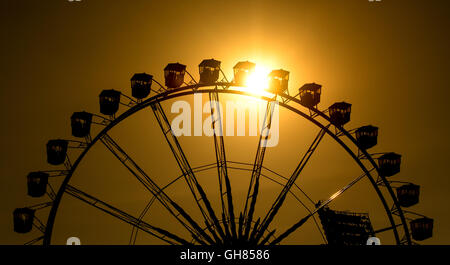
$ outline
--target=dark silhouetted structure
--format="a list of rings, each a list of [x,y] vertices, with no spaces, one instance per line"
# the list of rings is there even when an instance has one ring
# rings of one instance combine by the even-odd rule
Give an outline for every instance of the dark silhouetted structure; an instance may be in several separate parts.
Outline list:
[[[350,120],[351,108],[351,104],[344,102],[337,102],[339,103],[335,103],[329,107],[329,115],[332,123],[337,126],[341,126],[349,122]]]
[[[28,208],[18,208],[13,211],[14,226],[14,231],[18,233],[27,233],[31,231],[33,225],[33,221],[35,212],[36,211]]]
[[[431,237],[432,237],[433,229],[433,219],[425,217],[417,219],[416,219],[410,222],[411,233],[413,239],[418,241],[422,241]]]
[[[268,76],[269,80],[269,91],[273,93],[278,94],[284,93],[289,94],[288,91],[289,72],[281,69],[277,70],[273,70]]]
[[[302,86],[299,90],[300,99],[300,103],[304,106],[311,108],[316,107],[320,101],[321,91],[322,86],[318,84],[314,83],[307,83]]]
[[[86,112],[74,112],[71,118],[72,135],[75,137],[85,137],[89,135],[92,122],[92,117],[94,116],[90,113]]]
[[[239,62],[233,67],[234,77],[234,83],[238,86],[244,86],[249,75],[253,72],[256,65],[256,64],[253,63],[248,61],[242,61],[244,62]]]
[[[270,97],[242,89],[256,65],[248,61],[238,63],[233,67],[234,79],[230,83],[221,68],[221,62],[213,59],[205,59],[199,65],[200,81],[196,81],[183,64],[170,63],[164,68],[165,86],[146,73],[136,73],[131,77],[132,98],[116,90],[103,90],[99,95],[100,111],[103,115],[85,112],[74,112],[71,118],[72,135],[83,140],[71,140],[51,139],[46,146],[48,163],[52,165],[63,165],[63,169],[32,172],[27,175],[27,194],[32,197],[44,197],[51,200],[28,207],[15,209],[13,213],[14,231],[27,234],[34,227],[43,234],[26,244],[33,244],[42,240],[44,245],[51,244],[54,223],[64,194],[69,195],[133,227],[129,243],[135,243],[139,231],[146,232],[157,240],[173,245],[214,245],[230,247],[250,247],[279,244],[318,213],[329,245],[366,245],[368,238],[375,235],[368,214],[330,210],[329,204],[364,178],[368,178],[381,202],[389,221],[389,226],[375,230],[377,234],[392,230],[396,244],[412,244],[412,239],[423,240],[432,236],[433,220],[402,208],[413,206],[419,202],[420,186],[386,178],[400,172],[401,155],[393,153],[380,153],[370,154],[364,150],[377,145],[378,128],[370,125],[348,131],[342,126],[350,121],[351,105],[345,102],[335,103],[324,112],[316,108],[321,99],[321,85],[314,83],[304,84],[299,90],[300,101],[289,95],[288,84],[291,73],[281,69],[272,71],[268,76]],[[311,200],[296,183],[326,134],[345,150],[365,174],[361,174],[306,215],[302,216],[285,231],[279,231],[276,222],[285,211],[281,210],[286,201],[297,197],[298,189]],[[132,215],[135,209],[123,210],[71,185],[71,178],[90,150],[97,144],[102,144],[143,186],[153,197],[138,217]],[[182,175],[163,187],[134,160],[109,134],[114,127],[140,111],[150,109],[153,113],[157,124]],[[173,132],[171,123],[162,103],[198,93],[209,94],[212,135],[214,139],[215,163],[191,167],[188,156],[178,138]],[[286,178],[264,166],[266,147],[264,143],[270,137],[274,106],[279,103],[286,109],[311,122],[319,131],[290,176]],[[262,122],[254,163],[239,162],[227,159],[226,145],[223,128],[219,94],[251,97],[267,103]],[[267,197],[262,199],[261,178],[272,180],[283,177],[282,189],[274,199],[268,211],[261,211],[261,200],[267,206]],[[178,229],[166,222],[157,222],[166,227],[158,227],[146,222],[143,218],[156,199],[162,211],[177,224]],[[247,194],[240,194],[242,187],[234,188],[229,176],[229,169],[241,169],[251,174]],[[192,196],[191,203],[180,205],[173,200],[174,192],[170,185],[178,185],[183,180],[187,183],[186,192]],[[214,187],[199,180],[197,173],[217,168],[218,186]],[[34,212],[50,208],[46,224],[40,221],[41,213]],[[93,131],[96,135],[91,135],[91,124],[104,126]],[[234,204],[245,198],[245,206],[241,209]],[[78,149],[78,157],[71,163],[73,149]],[[298,205],[290,204],[290,208],[305,206],[301,200]],[[59,187],[56,193],[53,187],[55,178]],[[154,97],[144,100],[151,92],[155,93]],[[395,184],[397,195],[393,193],[391,184]],[[239,192],[237,202],[233,197],[235,191]],[[189,75],[190,81],[185,82],[184,74]],[[159,85],[158,89],[151,88],[152,83]],[[386,188],[389,192],[381,192],[380,186]],[[379,176],[371,173],[376,167]],[[328,130],[333,123],[335,131]],[[209,195],[214,195],[213,201],[209,200]],[[196,215],[189,215],[193,208]]]
[[[392,153],[387,153],[378,158],[379,174],[382,176],[387,177],[392,176],[400,172],[401,159],[401,155],[394,153],[390,152]]]
[[[184,78],[186,69],[186,65],[181,64],[177,63],[171,63],[166,66],[164,70],[165,80],[165,85],[169,88],[177,88],[181,86],[184,82]]]
[[[367,239],[374,234],[374,231],[367,213],[357,213],[338,211],[331,210],[327,207],[324,207],[318,211],[321,222],[329,245],[366,245]]]
[[[57,139],[55,140],[49,140],[46,146],[47,154],[47,162],[52,165],[60,165],[64,163],[65,162],[68,146],[68,140]]]
[[[204,59],[199,65],[199,70],[200,78],[199,82],[203,84],[212,84],[216,82],[218,80],[219,76],[221,62],[213,59]]]
[[[44,172],[30,172],[27,177],[27,181],[28,195],[32,197],[41,197],[46,194],[48,181],[49,174],[48,174]]]
[[[397,188],[396,190],[397,194],[397,198],[399,203],[402,207],[410,207],[418,203],[419,201],[420,190],[420,186],[410,183]]]
[[[150,93],[153,76],[145,73],[135,73],[131,79],[132,96],[135,98],[139,99],[139,100],[147,97]]]
[[[377,143],[378,131],[378,127],[377,127],[369,125],[368,126],[364,126],[357,129],[355,132],[356,139],[359,147],[363,149],[368,149],[376,145]]]
[[[112,89],[110,90],[104,90],[100,93],[99,98],[100,108],[100,112],[105,115],[113,115],[117,112],[119,108],[121,92]]]

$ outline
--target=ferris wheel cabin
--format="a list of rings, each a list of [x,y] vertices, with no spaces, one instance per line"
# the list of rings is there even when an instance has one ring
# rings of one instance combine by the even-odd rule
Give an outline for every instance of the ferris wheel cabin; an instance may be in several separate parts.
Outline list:
[[[410,207],[418,203],[419,201],[420,187],[421,186],[410,183],[397,188],[396,190],[397,194],[397,199],[401,207]]]
[[[164,71],[165,81],[165,85],[169,88],[177,88],[181,86],[184,82],[184,78],[186,70],[186,65],[181,64],[177,63],[170,63],[165,67]]]
[[[14,231],[18,233],[27,233],[31,231],[32,229],[35,211],[31,209],[27,208],[16,208],[13,213],[14,227]]]
[[[433,226],[434,220],[430,218],[424,217],[422,218],[416,219],[410,222],[411,234],[413,239],[418,241],[422,241],[426,239],[431,238],[433,233]]]
[[[307,83],[302,86],[299,90],[300,99],[300,103],[304,106],[310,108],[316,107],[320,101],[321,91],[322,86],[318,84],[314,83]]]
[[[213,59],[204,59],[199,65],[199,70],[200,78],[199,83],[206,84],[212,84],[216,82],[218,80],[219,76],[221,62]]]
[[[268,76],[269,82],[269,86],[268,91],[273,93],[276,94],[284,94],[282,93],[289,94],[288,91],[289,72],[285,70],[281,69],[277,70],[273,70]]]
[[[84,112],[74,112],[71,118],[72,135],[75,137],[80,137],[80,138],[88,136],[90,134],[90,130],[92,121],[92,116],[94,116],[90,113],[86,112],[82,111]]]
[[[57,139],[55,140],[50,140],[48,141],[46,146],[47,154],[47,162],[52,165],[60,165],[64,163],[65,162],[68,146],[68,140]]]
[[[249,75],[254,71],[256,64],[248,61],[241,61],[243,62],[239,62],[233,67],[234,77],[234,81],[235,85],[240,86],[245,86],[246,81]]]
[[[28,174],[27,179],[27,192],[29,196],[34,197],[41,197],[46,194],[48,181],[49,174],[44,172],[32,172]]]
[[[105,115],[113,115],[118,111],[120,102],[121,93],[122,92],[111,89],[112,90],[104,90],[100,93],[99,98],[100,108],[100,112]]]
[[[359,128],[355,131],[355,134],[358,146],[362,149],[368,149],[377,145],[378,129],[378,127],[377,127],[369,125],[368,126],[364,126]]]
[[[330,119],[333,124],[337,126],[342,126],[350,121],[351,108],[351,104],[344,102],[337,102],[339,103],[335,103],[329,107],[329,111]]]
[[[387,153],[378,158],[379,172],[380,175],[385,177],[389,177],[394,175],[400,172],[401,159],[401,155],[394,153]]]
[[[132,76],[131,80],[132,95],[134,98],[141,99],[146,98],[150,93],[153,76],[145,73],[137,73]]]

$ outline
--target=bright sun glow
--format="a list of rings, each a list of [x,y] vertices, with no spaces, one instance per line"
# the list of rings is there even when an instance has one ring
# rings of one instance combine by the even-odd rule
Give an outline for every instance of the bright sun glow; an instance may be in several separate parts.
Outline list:
[[[249,92],[258,93],[263,93],[268,87],[268,74],[269,74],[271,70],[270,69],[263,66],[256,65],[254,70],[248,77],[246,81],[246,85]]]

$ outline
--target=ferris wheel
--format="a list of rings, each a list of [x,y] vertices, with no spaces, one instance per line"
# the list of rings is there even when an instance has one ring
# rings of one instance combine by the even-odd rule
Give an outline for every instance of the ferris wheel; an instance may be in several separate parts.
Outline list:
[[[27,233],[36,228],[41,234],[26,244],[42,243],[47,246],[52,243],[54,226],[58,222],[57,214],[64,206],[61,198],[69,196],[130,226],[131,230],[129,242],[135,244],[138,232],[156,240],[156,244],[243,245],[269,245],[282,244],[308,223],[316,227],[325,244],[340,245],[364,245],[370,237],[382,237],[389,232],[395,244],[415,244],[432,236],[433,219],[407,209],[419,203],[420,186],[412,183],[391,179],[400,172],[401,155],[391,152],[368,153],[377,143],[379,129],[371,124],[348,130],[343,126],[350,122],[351,104],[340,101],[321,111],[319,106],[323,86],[315,83],[304,84],[295,96],[291,96],[288,88],[289,72],[281,69],[272,71],[268,76],[268,86],[264,93],[253,93],[246,88],[246,81],[255,69],[255,64],[247,61],[238,63],[233,67],[234,79],[228,79],[220,67],[221,62],[213,59],[207,59],[200,62],[198,82],[187,70],[185,65],[178,63],[169,63],[164,70],[165,85],[156,81],[153,76],[145,73],[134,74],[131,79],[131,97],[117,90],[104,90],[99,94],[100,114],[85,112],[74,112],[71,118],[72,135],[77,139],[51,139],[46,146],[48,163],[57,169],[30,172],[27,177],[28,195],[35,198],[43,197],[47,200],[28,207],[18,208],[13,211],[14,230],[19,233]],[[135,216],[125,209],[120,208],[85,191],[73,184],[74,174],[85,160],[88,153],[97,145],[104,145],[126,172],[138,181],[150,198],[140,215]],[[158,182],[111,135],[113,129],[143,110],[151,110],[157,122],[153,124],[161,133],[179,170],[179,176],[165,176],[171,180],[164,185]],[[202,164],[193,166],[178,136],[174,134],[169,118],[164,109],[164,104],[174,99],[194,97],[196,95],[205,95],[209,98],[213,144],[209,147],[214,149],[215,158]],[[264,103],[264,116],[258,141],[255,147],[253,163],[231,160],[226,152],[222,110],[219,105],[222,97],[231,96],[242,98],[254,98]],[[268,140],[275,110],[277,106],[310,123],[318,131],[290,175],[284,176],[264,165],[266,154],[269,149],[264,143]],[[312,195],[303,190],[299,177],[307,166],[324,138],[331,139],[357,166],[360,173],[345,185],[338,188],[325,199],[314,201]],[[332,203],[350,190],[358,188],[356,184],[366,179],[375,195],[387,225],[375,228],[371,221],[373,214],[334,209]],[[287,211],[281,211],[289,198],[297,203],[288,205],[293,209],[302,208],[307,213],[301,216],[295,215],[295,221],[279,229],[274,221],[283,219]],[[164,217],[165,223],[177,224],[178,228],[153,224],[145,218],[155,210]],[[192,201],[187,206],[179,201],[171,186],[180,185]],[[263,181],[271,182],[277,191],[274,199],[266,198],[260,187]],[[247,177],[245,192],[238,189],[231,179],[237,171]],[[198,175],[206,171],[211,181],[201,182]],[[256,211],[262,201],[269,204],[268,210]],[[94,126],[98,127],[98,132],[91,134]],[[43,209],[49,210],[48,215],[41,214]],[[210,186],[212,178],[218,185]],[[71,152],[77,150],[78,154],[75,158]],[[58,188],[53,184],[59,180]],[[193,208],[199,214],[192,214]]]

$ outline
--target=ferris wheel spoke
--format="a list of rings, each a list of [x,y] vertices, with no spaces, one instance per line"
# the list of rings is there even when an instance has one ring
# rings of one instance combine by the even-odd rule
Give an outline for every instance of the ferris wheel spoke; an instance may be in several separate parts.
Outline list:
[[[327,200],[323,202],[312,212],[303,218],[274,240],[270,243],[272,245],[277,244],[299,228],[300,227],[311,217],[321,209],[326,206],[334,200],[340,196],[347,190],[353,186],[363,178],[369,174],[370,172],[366,173],[365,173],[359,176],[341,189],[328,198]]]
[[[181,238],[171,233],[164,229],[153,226],[143,221],[138,219],[127,213],[109,204],[70,185],[67,185],[65,192],[74,197],[102,211],[139,229],[146,232],[155,237],[170,244],[176,244],[172,241],[174,241],[180,244],[191,244],[186,240]]]
[[[259,186],[259,181],[260,177],[265,154],[266,146],[270,131],[273,113],[277,102],[274,98],[273,100],[268,101],[264,118],[264,121],[261,127],[261,132],[260,137],[258,142],[258,146],[255,159],[253,166],[252,174],[244,209],[243,218],[243,224],[240,226],[239,237],[243,237],[247,241],[252,223],[253,216],[258,194]]]
[[[306,152],[303,156],[298,165],[294,171],[286,184],[276,199],[271,208],[264,218],[259,228],[257,227],[253,228],[260,230],[256,234],[254,239],[257,243],[260,240],[264,232],[268,227],[283,204],[286,197],[289,192],[293,186],[295,182],[304,168],[326,133],[325,129],[321,129]],[[330,125],[326,126],[328,129]]]
[[[299,203],[307,212],[311,213],[312,211],[291,189],[289,192],[294,199],[299,202]],[[274,179],[274,178],[262,173],[261,172],[261,176],[274,183],[283,187],[286,184],[281,182]],[[294,183],[293,188],[297,189],[301,194],[305,196],[307,200],[313,204],[315,204],[305,192],[296,184],[295,185]],[[280,174],[276,173],[276,172],[265,167],[262,168],[266,170],[270,173],[274,174],[274,175],[279,177],[288,182],[288,178],[283,176]],[[327,241],[326,240],[315,217],[313,215],[313,219],[316,226],[321,235],[324,240],[325,243]],[[239,170],[244,171],[252,171],[252,169],[250,168],[238,167],[230,166],[229,169]],[[252,166],[252,164],[239,162],[229,161],[230,165],[231,164],[245,165]],[[251,234],[249,241],[255,243],[256,245],[255,239],[255,235],[257,234],[253,234],[253,237]],[[260,243],[258,244],[262,245],[265,243]],[[252,233],[257,231],[254,230]],[[269,238],[266,239],[269,240]]]
[[[219,96],[217,92],[209,93],[212,122],[213,136],[215,148],[216,162],[218,173],[219,185],[219,189],[222,207],[222,215],[224,220],[223,224],[226,235],[228,237],[229,230],[231,230],[231,234],[234,239],[237,238],[234,209],[232,195],[232,189],[228,174],[227,164],[224,140],[223,136],[222,117],[220,106]],[[217,127],[219,135],[215,132]],[[226,200],[223,199],[226,194]],[[230,220],[230,222],[226,222],[226,220]]]
[[[139,216],[139,220],[141,220],[146,215],[148,211],[155,201],[157,199],[156,196],[152,196],[150,200]],[[133,226],[132,231],[130,238],[130,245],[135,243],[135,242],[137,238],[138,230],[134,227]],[[181,175],[163,187],[161,190],[164,190],[176,182],[181,178],[182,178],[182,175]]]
[[[162,107],[159,102],[156,102],[150,105],[156,118],[178,165],[179,165],[181,171],[184,176],[188,186],[204,219],[206,226],[211,234],[215,234],[214,228],[215,228],[223,240],[226,236],[212,207],[202,187],[197,180],[182,148],[176,137],[172,132],[170,123]]]
[[[261,242],[260,245],[264,245],[269,241],[271,237],[273,237],[276,231],[277,230],[273,230],[270,232],[269,233]]]
[[[144,217],[150,208],[153,204],[155,202],[156,198],[157,197],[153,196],[152,197],[145,207],[144,209],[139,216],[138,220],[141,221]],[[129,243],[130,245],[135,243],[137,238],[138,230],[137,228],[133,226],[130,238],[130,242]]]
[[[24,245],[33,245],[38,242],[44,239],[44,236],[40,236],[36,238],[25,243]]]
[[[41,220],[35,216],[33,222],[33,226],[37,228],[38,230],[44,234],[45,232],[46,227],[45,226]]]
[[[374,231],[374,234],[377,234],[392,230],[393,229],[396,227],[402,226],[404,224],[400,223],[398,224],[397,224],[390,226],[380,229]]]
[[[166,194],[145,172],[142,168],[138,166],[130,156],[107,134],[105,133],[100,140],[114,155],[138,180],[152,195],[156,197],[161,204],[168,210],[170,214],[192,234],[196,234],[200,237],[211,243],[214,242],[201,228],[188,213],[187,213]]]

